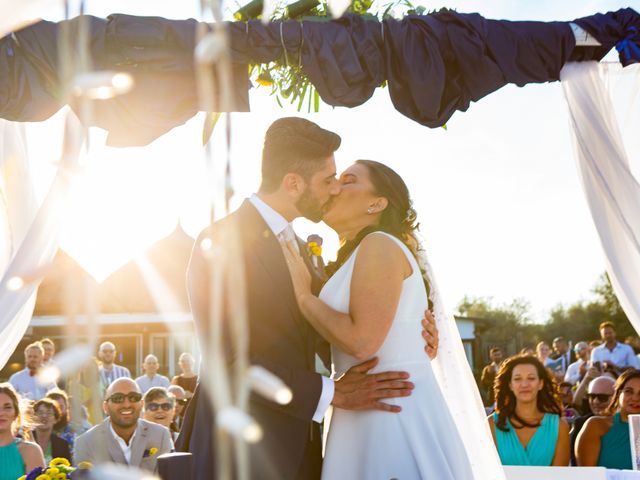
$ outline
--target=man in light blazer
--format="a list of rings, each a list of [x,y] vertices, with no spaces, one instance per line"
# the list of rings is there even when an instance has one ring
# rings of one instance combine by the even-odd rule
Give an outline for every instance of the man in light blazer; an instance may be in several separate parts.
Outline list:
[[[115,463],[133,466],[144,470],[155,471],[158,456],[168,452],[173,448],[169,430],[164,426],[139,419],[142,407],[142,396],[139,388],[135,381],[129,378],[119,378],[110,385],[105,394],[103,409],[107,417],[104,421],[78,437],[75,442],[74,457],[74,466],[84,462],[89,462],[94,465],[102,463]]]

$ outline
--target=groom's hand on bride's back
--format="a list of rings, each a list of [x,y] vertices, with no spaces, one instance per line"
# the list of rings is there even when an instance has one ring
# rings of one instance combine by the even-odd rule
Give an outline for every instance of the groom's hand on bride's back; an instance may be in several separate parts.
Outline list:
[[[335,391],[332,406],[348,410],[379,410],[397,413],[401,411],[400,406],[386,404],[381,401],[390,398],[405,397],[411,395],[414,385],[407,380],[409,376],[408,372],[384,372],[372,374],[367,373],[378,363],[377,357],[357,365],[353,366],[341,377],[335,383]]]
[[[438,330],[437,330],[435,318],[430,310],[426,310],[425,315],[422,321],[422,335],[425,341],[425,351],[431,360],[436,359],[439,342]]]

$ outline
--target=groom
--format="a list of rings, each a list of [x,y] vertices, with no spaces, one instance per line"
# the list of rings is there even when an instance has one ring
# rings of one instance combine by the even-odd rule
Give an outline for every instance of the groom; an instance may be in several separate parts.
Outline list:
[[[338,135],[302,118],[283,118],[274,122],[266,133],[262,157],[262,183],[258,194],[246,200],[238,210],[205,229],[196,241],[188,271],[189,298],[203,353],[208,349],[211,295],[216,264],[206,258],[207,251],[225,252],[229,230],[236,228],[245,272],[250,363],[264,366],[283,380],[294,394],[289,405],[279,405],[253,393],[249,401],[249,412],[262,427],[264,434],[262,441],[249,447],[250,477],[270,479],[319,479],[321,468],[321,446],[320,423],[330,405],[343,409],[397,411],[396,407],[383,403],[384,399],[409,395],[413,386],[404,372],[366,373],[377,364],[375,359],[354,367],[338,380],[333,381],[315,373],[315,352],[328,351],[326,343],[305,320],[297,306],[289,273],[280,243],[296,238],[290,222],[297,217],[303,216],[315,222],[319,222],[334,196],[340,193],[340,184],[337,179],[334,153],[342,142]],[[214,416],[205,389],[199,385],[189,405],[176,450],[193,452],[193,479],[215,478],[216,466]],[[423,322],[428,354],[435,355],[437,336],[432,317],[428,316],[429,323]],[[222,319],[225,336],[233,316],[227,307]],[[225,342],[225,355],[230,366],[235,361],[230,342]],[[316,294],[322,285],[321,277],[313,275]],[[221,288],[230,288],[230,278],[221,278]],[[207,365],[203,363],[200,379],[207,379]]]

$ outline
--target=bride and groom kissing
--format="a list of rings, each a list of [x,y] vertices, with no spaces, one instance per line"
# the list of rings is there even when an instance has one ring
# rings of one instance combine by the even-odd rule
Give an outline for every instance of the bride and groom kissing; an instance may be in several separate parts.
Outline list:
[[[262,182],[258,193],[245,201],[239,209],[205,229],[196,241],[188,272],[189,297],[202,352],[207,351],[210,334],[211,295],[216,281],[228,286],[231,280],[215,273],[216,263],[207,259],[202,244],[224,247],[225,237],[234,228],[245,273],[249,362],[269,369],[287,384],[293,395],[291,403],[283,406],[252,393],[248,412],[263,427],[264,439],[249,447],[250,478],[297,479],[325,479],[420,478],[459,479],[474,477],[462,442],[435,378],[430,359],[435,356],[438,341],[434,318],[429,311],[428,283],[417,260],[416,217],[406,185],[397,173],[381,163],[359,159],[337,178],[334,154],[341,142],[340,136],[306,120],[293,117],[276,120],[266,132],[262,156]],[[215,416],[208,393],[199,385],[188,409],[176,449],[193,453],[193,479],[215,478],[216,464]],[[328,279],[312,265],[304,244],[294,235],[290,222],[301,215],[315,222],[322,220],[339,234],[342,245],[335,263],[327,267]],[[334,369],[333,381],[315,372],[316,353]],[[332,410],[323,460],[320,424],[328,410]],[[225,304],[222,315],[223,329],[228,329],[233,315]],[[216,383],[203,363],[200,379]],[[230,370],[234,361],[234,351],[224,351]]]

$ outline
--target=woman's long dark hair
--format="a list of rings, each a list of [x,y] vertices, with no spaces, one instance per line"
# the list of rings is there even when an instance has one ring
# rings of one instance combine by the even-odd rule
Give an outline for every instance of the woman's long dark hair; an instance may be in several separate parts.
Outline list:
[[[364,228],[351,240],[344,243],[339,250],[336,261],[329,264],[326,269],[326,273],[331,276],[343,265],[363,239],[369,234],[378,231],[387,233],[397,238],[405,244],[416,257],[420,244],[416,237],[416,232],[419,226],[416,212],[413,208],[408,188],[402,178],[391,168],[379,162],[368,160],[356,160],[355,164],[366,166],[375,195],[386,198],[388,203],[380,216],[378,223]],[[430,291],[430,286],[426,278],[425,272],[422,272],[428,295]],[[429,298],[429,309],[434,308]]]
[[[613,396],[607,409],[607,415],[613,415],[620,410],[620,396],[625,387],[627,382],[635,378],[640,378],[640,369],[627,369],[618,377],[614,385],[614,391]]]
[[[530,424],[519,417],[516,413],[516,398],[509,385],[512,377],[514,368],[519,365],[531,365],[536,368],[538,376],[543,382],[543,387],[537,394],[536,403],[537,409],[541,412],[561,415],[563,410],[558,386],[540,361],[532,355],[517,355],[506,360],[501,366],[494,383],[494,393],[496,401],[495,411],[499,417],[496,423],[497,428],[505,432],[509,431],[506,423],[506,419],[515,419],[520,426],[514,426],[514,428],[521,428],[525,427],[536,428],[540,424]]]

